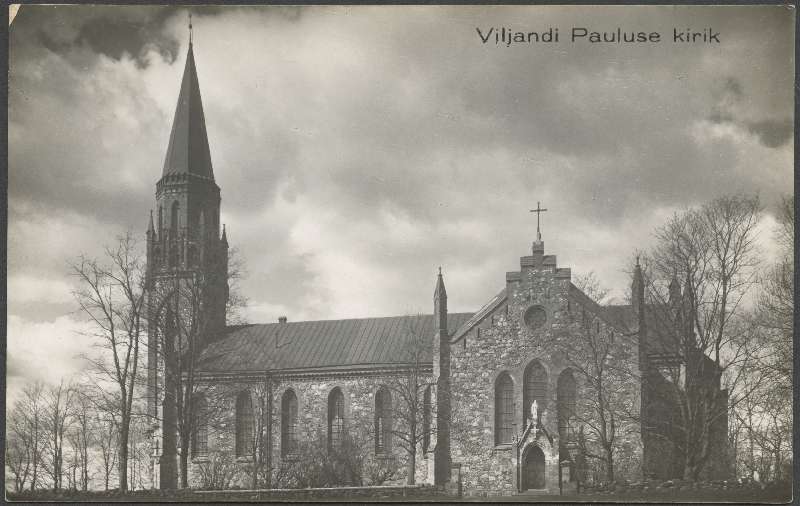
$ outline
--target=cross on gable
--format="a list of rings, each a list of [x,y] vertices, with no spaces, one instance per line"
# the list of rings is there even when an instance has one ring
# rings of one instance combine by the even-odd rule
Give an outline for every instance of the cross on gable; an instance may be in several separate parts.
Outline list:
[[[541,241],[540,222],[540,216],[542,212],[549,211],[545,208],[541,208],[540,204],[541,203],[537,201],[537,208],[535,209],[531,209],[530,212],[534,212],[537,213],[537,241]]]

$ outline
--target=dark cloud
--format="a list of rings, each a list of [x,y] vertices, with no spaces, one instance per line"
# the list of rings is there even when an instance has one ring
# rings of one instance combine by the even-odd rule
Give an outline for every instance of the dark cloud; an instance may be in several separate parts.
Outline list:
[[[792,139],[794,132],[794,124],[790,119],[780,120],[781,121],[768,119],[763,121],[751,122],[747,124],[749,131],[757,135],[764,145],[771,148],[778,148],[787,144]]]
[[[597,270],[612,288],[628,286],[620,269],[626,252],[642,246],[665,212],[708,200],[725,191],[758,190],[767,201],[791,184],[791,124],[783,120],[792,100],[792,38],[785,11],[773,8],[627,7],[258,7],[191,9],[195,17],[195,51],[216,177],[222,191],[224,220],[249,269],[241,287],[265,320],[286,312],[291,318],[397,313],[410,308],[428,311],[433,267],[444,263],[456,306],[466,310],[477,308],[503,284],[503,272],[514,269],[535,231],[528,209],[540,199],[550,210],[544,221],[547,245],[577,271]],[[143,230],[163,161],[186,48],[185,7],[25,7],[12,27],[9,111],[9,204],[19,240],[11,245],[9,266],[30,274],[53,275],[64,267],[51,256],[35,259],[35,251],[51,247],[43,234],[18,235],[24,230],[53,232],[43,221],[50,216],[69,216],[67,235],[81,238],[58,246],[83,251],[95,241],[83,228]],[[721,46],[576,46],[496,47],[480,44],[474,26],[588,26],[602,30],[628,25],[665,32],[688,22],[721,30],[726,40]]]

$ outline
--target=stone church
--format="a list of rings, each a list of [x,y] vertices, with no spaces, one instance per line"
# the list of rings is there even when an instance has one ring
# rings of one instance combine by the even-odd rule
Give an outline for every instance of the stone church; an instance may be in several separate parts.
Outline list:
[[[672,477],[680,452],[665,436],[662,421],[672,408],[667,401],[649,402],[657,393],[637,378],[658,377],[662,367],[680,367],[678,355],[658,337],[657,322],[649,322],[641,267],[635,266],[631,305],[599,306],[572,282],[570,269],[559,265],[538,234],[513,271],[498,274],[496,292],[487,293],[487,303],[475,313],[449,313],[444,274],[433,277],[432,314],[322,321],[289,321],[285,316],[270,324],[226,325],[228,294],[228,236],[220,221],[221,196],[214,175],[191,40],[162,174],[156,185],[156,207],[147,230],[147,288],[149,317],[148,412],[152,419],[152,482],[155,487],[177,487],[181,457],[188,462],[189,485],[202,486],[203,472],[218,454],[227,455],[234,466],[252,470],[260,458],[276,487],[281,485],[275,475],[301,458],[301,447],[320,440],[332,452],[353,436],[376,465],[395,466],[383,483],[406,483],[412,471],[416,482],[460,488],[466,495],[512,494],[530,490],[552,493],[576,487],[578,481],[594,479],[585,470],[585,448],[594,444],[585,410],[588,387],[581,356],[574,345],[589,336],[614,343],[614,359],[626,364],[632,376],[620,379],[620,399],[641,414],[641,423],[619,428],[639,476]],[[412,376],[420,378],[420,411],[413,446],[416,450],[415,467],[408,467],[409,443],[402,436],[409,419],[395,385]],[[722,443],[727,429],[724,419],[718,428]],[[246,476],[235,484],[247,488],[250,482]],[[672,290],[679,305],[679,285]]]

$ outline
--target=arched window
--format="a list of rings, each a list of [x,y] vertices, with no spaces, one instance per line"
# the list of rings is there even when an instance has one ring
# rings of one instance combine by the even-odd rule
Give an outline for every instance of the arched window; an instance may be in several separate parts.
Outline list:
[[[177,234],[178,230],[179,222],[179,210],[180,206],[178,201],[174,201],[171,208],[170,230],[173,235]]]
[[[422,419],[423,427],[422,426],[423,434],[423,440],[422,445],[423,449],[423,453],[427,453],[430,450],[431,436],[432,406],[432,386],[428,385],[424,391],[423,402],[423,421]]]
[[[573,373],[570,369],[565,369],[559,376],[557,385],[558,419],[558,424],[559,436],[563,442],[572,439],[574,430],[572,426],[572,422],[576,412],[576,400],[577,396],[576,383]]]
[[[298,448],[297,426],[298,414],[298,403],[296,393],[289,388],[283,395],[281,403],[281,452],[282,456],[296,453]]]
[[[194,397],[193,416],[193,428],[191,446],[191,453],[194,458],[207,456],[208,450],[208,434],[207,405],[205,396],[199,394]]]
[[[391,452],[392,408],[391,394],[386,387],[380,387],[375,396],[375,450],[376,454],[381,454]]]
[[[514,403],[514,392],[512,379],[508,373],[504,372],[496,379],[495,390],[495,444],[509,444],[512,442],[513,429],[513,421],[515,408]]]
[[[345,418],[344,413],[344,397],[340,388],[336,387],[330,392],[328,400],[328,434],[329,450],[341,448],[344,433]]]
[[[159,206],[158,209],[158,226],[159,238],[161,237],[161,233],[163,229],[163,223],[164,225],[163,218],[163,206]]]
[[[531,414],[531,406],[534,400],[537,400],[538,418],[537,422],[541,422],[541,414],[544,410],[546,406],[547,392],[547,373],[544,367],[538,360],[534,360],[525,369],[523,382],[524,386],[523,397],[523,418],[524,426],[528,425]]]
[[[252,455],[254,437],[253,430],[254,424],[252,403],[249,391],[245,390],[238,395],[236,402],[236,411],[235,416],[236,420],[235,451],[237,457]]]

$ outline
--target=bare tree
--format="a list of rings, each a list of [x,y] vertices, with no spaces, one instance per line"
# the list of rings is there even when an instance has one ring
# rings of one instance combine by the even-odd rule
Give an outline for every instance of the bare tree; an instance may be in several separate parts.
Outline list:
[[[649,267],[646,295],[654,322],[647,328],[673,353],[678,356],[685,369],[673,368],[662,371],[676,407],[670,438],[683,455],[682,469],[684,478],[696,480],[707,463],[712,443],[710,436],[722,417],[727,416],[729,405],[723,387],[731,394],[730,403],[735,404],[751,394],[756,385],[744,388],[745,363],[753,358],[746,337],[737,329],[736,321],[742,312],[742,302],[754,283],[758,261],[755,243],[761,208],[757,197],[737,195],[719,198],[697,209],[691,209],[675,215],[668,223],[656,231],[657,244],[646,263]],[[671,279],[685,279],[683,293],[676,297],[675,283],[667,283]]]
[[[579,425],[587,429],[586,442],[582,447],[583,457],[601,462],[607,482],[613,482],[615,478],[615,454],[631,436],[637,432],[634,416],[638,399],[638,376],[635,363],[631,359],[635,357],[636,344],[632,335],[616,331],[600,321],[604,318],[604,309],[598,304],[607,298],[609,291],[601,287],[594,274],[590,271],[588,275],[576,277],[575,284],[586,296],[580,311],[578,332],[572,332],[566,339],[555,333],[553,346],[561,352],[567,365],[582,381],[584,390],[569,423],[573,431]]]
[[[54,489],[59,490],[62,486],[64,472],[63,467],[63,451],[64,439],[70,427],[72,420],[70,406],[74,396],[71,386],[63,380],[56,386],[52,386],[47,389],[45,396],[45,424],[47,435],[45,443],[49,464],[45,469],[52,481]]]
[[[407,483],[411,485],[415,484],[417,451],[432,434],[431,413],[425,413],[425,409],[433,407],[425,405],[426,390],[434,384],[430,369],[431,364],[430,360],[432,347],[430,337],[423,334],[421,326],[422,318],[415,318],[406,318],[405,341],[401,351],[403,367],[397,374],[390,377],[386,384],[394,401],[392,416],[394,422],[391,427],[391,434],[407,456]],[[376,426],[375,430],[379,432],[382,428]]]
[[[254,489],[271,487],[272,464],[272,433],[276,421],[274,417],[274,390],[276,385],[271,376],[266,375],[261,382],[254,384],[249,390],[251,398],[253,419],[250,425],[252,433],[249,439],[251,445],[248,451],[251,458],[246,470],[250,475]]]
[[[793,197],[788,196],[782,199],[777,214],[778,227],[775,235],[780,248],[780,258],[760,280],[761,286],[756,314],[758,325],[763,329],[765,340],[764,345],[768,347],[769,353],[762,362],[762,366],[777,380],[775,386],[781,390],[788,401],[792,397],[792,380],[793,348],[792,344],[794,312],[794,229],[795,221]]]
[[[34,490],[40,482],[40,469],[42,465],[43,449],[46,436],[45,429],[45,413],[44,384],[38,381],[26,385],[23,390],[22,397],[15,402],[7,417],[7,446],[6,451],[7,465],[14,476],[15,486],[19,492],[29,483],[30,490]]]
[[[95,411],[94,425],[97,436],[97,446],[100,456],[100,463],[103,476],[104,489],[109,490],[110,481],[116,466],[119,447],[117,425],[111,416],[102,411]]]
[[[794,293],[794,216],[793,200],[790,196],[781,200],[776,214],[778,226],[775,234],[780,250],[780,256],[775,264],[759,278],[759,291],[756,307],[745,315],[744,330],[752,347],[745,383],[755,383],[754,394],[746,398],[731,411],[739,430],[739,441],[746,446],[736,462],[751,476],[757,471],[762,478],[782,479],[782,466],[791,451],[792,421],[792,385]],[[761,382],[757,380],[764,377],[770,380]]]
[[[118,462],[119,490],[127,491],[128,446],[133,404],[139,371],[140,345],[146,334],[144,278],[144,266],[134,236],[130,233],[118,239],[116,246],[105,248],[105,263],[83,257],[71,267],[79,282],[79,287],[74,293],[82,311],[95,328],[91,334],[102,353],[97,357],[88,357],[101,381],[109,382],[114,385],[115,391],[106,392],[105,404],[112,408],[110,412],[118,430]]]
[[[158,358],[163,364],[165,398],[163,419],[165,432],[176,432],[178,436],[180,485],[183,489],[188,487],[188,462],[192,438],[197,418],[193,401],[202,388],[197,375],[200,356],[205,344],[220,330],[213,309],[222,295],[219,290],[222,285],[227,286],[226,315],[238,323],[243,321],[240,312],[247,300],[238,293],[237,284],[243,272],[243,263],[234,251],[229,257],[227,269],[220,270],[208,269],[182,273],[175,272],[171,279],[159,283],[150,299],[150,309],[155,316],[150,329],[158,337],[157,352]],[[165,439],[164,452],[168,451],[169,440]]]
[[[89,472],[90,462],[89,464],[90,451],[94,445],[95,436],[93,420],[94,414],[93,403],[84,390],[78,387],[74,389],[73,397],[70,410],[74,423],[68,437],[70,443],[75,452],[75,463],[80,472],[78,482],[82,490],[88,490],[90,477]]]

